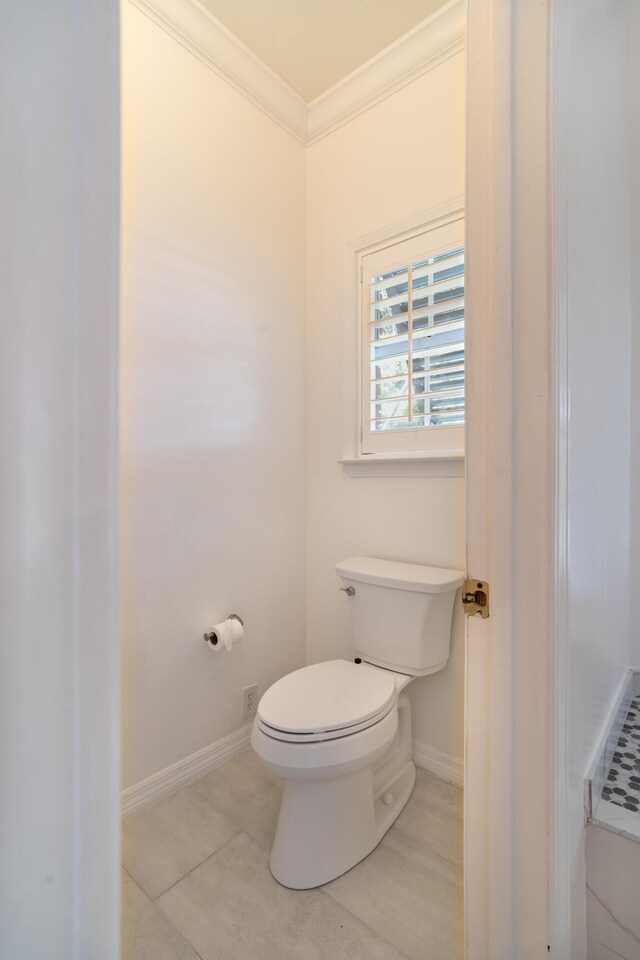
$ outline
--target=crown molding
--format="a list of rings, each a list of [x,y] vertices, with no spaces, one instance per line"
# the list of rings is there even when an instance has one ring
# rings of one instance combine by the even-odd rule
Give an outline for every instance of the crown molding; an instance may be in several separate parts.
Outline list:
[[[196,0],[128,0],[137,8],[205,65],[228,83],[303,145],[310,145],[347,123],[465,48],[465,0],[452,0],[421,23],[309,104]]]
[[[465,48],[466,24],[464,0],[452,0],[443,7],[309,104],[308,115],[307,144],[313,143],[347,123]]]
[[[210,69],[229,84],[301,143],[307,144],[308,104],[260,59],[196,0],[128,0],[138,9]]]

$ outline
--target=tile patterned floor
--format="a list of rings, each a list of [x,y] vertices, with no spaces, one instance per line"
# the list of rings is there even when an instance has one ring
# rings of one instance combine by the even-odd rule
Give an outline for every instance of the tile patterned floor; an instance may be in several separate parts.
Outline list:
[[[640,814],[640,695],[633,699],[622,729],[602,794],[603,799],[632,813]]]
[[[282,785],[264,771],[253,753],[249,750],[186,787],[129,818],[124,825],[123,868],[123,931],[122,960],[331,960],[459,960],[462,956],[462,792],[419,769],[416,787],[407,807],[373,853],[349,872],[321,889],[294,892],[278,885],[268,870],[268,855],[279,808]]]

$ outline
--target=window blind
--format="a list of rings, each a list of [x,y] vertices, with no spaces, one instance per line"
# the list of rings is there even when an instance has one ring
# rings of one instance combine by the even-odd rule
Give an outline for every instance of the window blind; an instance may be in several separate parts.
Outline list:
[[[423,438],[407,438],[401,442],[402,449],[423,443],[425,431],[437,428],[463,426],[465,418],[464,292],[465,272],[464,246],[462,242],[453,243],[435,252],[414,254],[402,262],[393,261],[394,253],[415,251],[419,246],[414,238],[408,251],[388,249],[389,266],[384,266],[384,255],[377,253],[373,264],[362,263],[366,270],[363,276],[364,430],[375,444],[376,438],[407,431],[419,431]],[[422,243],[428,248],[426,236]]]

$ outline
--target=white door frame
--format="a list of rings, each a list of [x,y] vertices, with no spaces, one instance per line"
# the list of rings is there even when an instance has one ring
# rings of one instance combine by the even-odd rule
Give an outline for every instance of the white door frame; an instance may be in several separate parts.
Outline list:
[[[19,205],[7,220],[44,242],[24,252],[24,284],[42,276],[51,287],[47,309],[9,332],[21,359],[7,380],[10,399],[33,398],[34,381],[60,392],[63,407],[35,405],[32,416],[55,437],[73,403],[73,428],[59,444],[24,450],[8,436],[5,457],[17,486],[53,470],[70,481],[49,489],[43,515],[16,511],[13,521],[26,523],[22,542],[29,545],[34,517],[41,535],[66,528],[69,564],[38,564],[39,553],[22,553],[27,566],[16,570],[31,589],[21,595],[8,577],[2,607],[13,637],[5,683],[30,692],[36,710],[7,691],[4,711],[29,734],[31,767],[25,767],[11,746],[11,830],[24,842],[14,869],[3,943],[16,955],[32,950],[34,930],[41,939],[38,956],[113,960],[118,951],[118,637],[114,531],[116,521],[114,416],[117,308],[117,142],[117,3],[58,0],[48,6],[52,34],[41,43],[47,25],[12,5],[4,33],[11,45],[23,40],[20,59],[4,58],[16,71],[15,88],[32,97],[38,72],[54,61],[30,113],[16,114],[13,144],[44,128],[51,132],[56,151],[42,154],[42,185],[59,192],[71,173],[80,207],[70,209],[70,232],[63,234],[57,207]],[[549,84],[551,0],[468,0],[468,156],[467,199],[469,402],[467,454],[469,570],[491,583],[491,619],[468,623],[466,687],[465,891],[467,960],[524,960],[565,955],[553,910],[557,884],[555,818],[554,718],[564,702],[554,695],[555,501],[556,386],[552,259]],[[60,114],[68,119],[69,93],[77,94],[71,138],[36,114],[40,107],[51,119],[52,76],[60,76]],[[52,268],[60,263],[60,245],[68,241],[69,268],[64,300]],[[39,784],[38,751],[51,750],[56,777]],[[8,290],[17,279],[15,235],[5,258]],[[59,348],[58,330],[70,352],[71,391]],[[55,624],[46,597],[66,597]],[[57,804],[63,819],[44,819],[42,803]],[[61,24],[65,27],[66,57],[62,59],[55,41]],[[11,314],[18,322],[23,301],[18,290]],[[23,789],[25,770],[30,771],[31,791]],[[107,179],[95,190],[99,171]],[[38,28],[29,46],[29,28]]]
[[[0,284],[3,324],[0,357],[0,508],[1,512],[0,643],[0,957],[46,960],[116,960],[119,949],[120,806],[119,631],[117,556],[117,391],[119,303],[119,0],[43,0],[35,3],[0,4],[0,139],[3,145],[0,239]]]
[[[467,960],[524,960],[551,956],[567,957],[555,931],[556,856],[554,851],[555,775],[555,484],[556,401],[550,102],[553,3],[549,0],[468,0],[467,286],[468,402],[467,439],[468,573],[490,582],[490,619],[468,622],[466,673],[465,822],[465,899]]]

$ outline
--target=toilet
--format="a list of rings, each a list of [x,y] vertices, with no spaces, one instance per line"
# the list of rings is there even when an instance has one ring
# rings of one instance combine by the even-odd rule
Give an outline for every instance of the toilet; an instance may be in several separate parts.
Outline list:
[[[465,574],[454,570],[374,558],[356,557],[335,566],[349,605],[356,653],[355,661],[335,660],[304,667],[278,680],[260,699],[250,743],[266,769],[286,781],[270,861],[270,870],[277,881],[288,888],[307,889],[329,882],[355,865],[375,848],[407,803],[416,781],[413,761],[410,704],[404,690],[413,679],[444,669],[449,657],[454,600]]]

